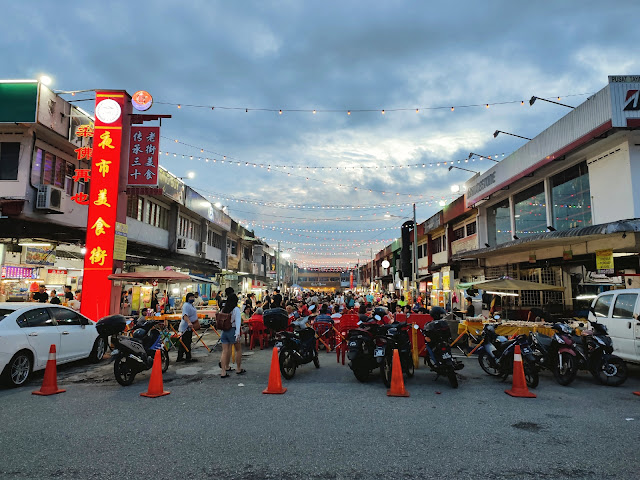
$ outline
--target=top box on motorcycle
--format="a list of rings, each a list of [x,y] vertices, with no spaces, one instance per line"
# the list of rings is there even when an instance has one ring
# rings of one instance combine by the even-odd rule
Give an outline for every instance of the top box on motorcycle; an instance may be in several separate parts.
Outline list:
[[[96,323],[96,330],[100,336],[106,336],[115,335],[122,332],[126,329],[126,320],[124,316],[120,315],[113,315],[104,317]]]
[[[433,334],[445,335],[451,337],[451,331],[448,322],[445,320],[438,320],[436,321],[430,322],[425,325],[424,330],[426,333]]]
[[[276,331],[280,331],[285,330],[288,326],[288,315],[285,309],[279,308],[275,308],[273,309],[268,309],[264,311],[263,316],[265,327],[269,328]]]

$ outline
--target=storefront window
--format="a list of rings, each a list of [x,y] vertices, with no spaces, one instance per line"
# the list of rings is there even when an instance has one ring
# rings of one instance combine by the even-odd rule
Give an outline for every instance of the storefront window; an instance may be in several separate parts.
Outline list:
[[[554,226],[557,230],[565,230],[573,228],[590,226],[592,223],[589,182],[588,173],[586,162],[583,162],[558,174],[551,178],[553,212]]]
[[[39,185],[41,183],[42,173],[42,166],[44,153],[42,149],[38,148],[35,153],[34,156],[31,173],[31,184],[35,186]]]
[[[515,218],[516,234],[519,238],[546,232],[547,228],[546,207],[544,187],[544,183],[540,183],[514,196]]]
[[[19,161],[20,143],[16,142],[2,142],[0,145],[0,180],[17,180],[18,178]]]
[[[487,218],[488,230],[490,237],[494,237],[496,245],[512,240],[509,200],[507,199],[487,209]],[[490,246],[494,246],[492,241]]]
[[[52,185],[54,180],[55,156],[52,154],[45,152],[44,159],[43,169],[42,184],[47,185]]]

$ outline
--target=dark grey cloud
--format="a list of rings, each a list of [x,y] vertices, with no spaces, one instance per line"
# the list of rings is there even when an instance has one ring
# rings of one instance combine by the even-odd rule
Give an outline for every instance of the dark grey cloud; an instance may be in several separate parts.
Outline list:
[[[12,78],[33,77],[44,71],[54,77],[58,89],[122,88],[131,92],[143,88],[151,92],[157,102],[216,105],[216,111],[156,104],[153,111],[175,115],[163,124],[162,149],[180,154],[162,158],[162,164],[179,176],[193,169],[199,174],[191,183],[205,193],[216,192],[237,198],[305,204],[374,205],[450,198],[450,184],[464,182],[471,173],[439,167],[389,170],[376,167],[442,162],[466,158],[471,151],[487,155],[515,151],[523,141],[504,135],[493,139],[495,129],[533,137],[567,112],[561,107],[541,104],[429,110],[424,107],[478,104],[597,91],[606,84],[608,74],[640,73],[640,62],[635,54],[637,2],[557,1],[524,2],[467,0],[445,3],[402,1],[376,2],[350,1],[303,2],[291,1],[251,2],[191,1],[154,1],[116,1],[100,4],[38,1],[6,4],[0,17],[0,40],[3,45],[3,77]],[[353,215],[352,221],[321,222],[326,229],[373,228],[377,225],[398,225],[398,219],[378,220],[385,210],[402,217],[408,214],[410,207],[358,210],[286,210],[233,202],[229,208],[235,217],[286,228],[303,223]],[[397,237],[397,231],[379,233],[309,234],[306,240],[256,226],[256,233],[274,239],[322,243],[318,238],[334,238],[339,245]],[[268,172],[260,168],[229,166],[202,160],[219,156],[170,141],[174,139],[245,162],[334,167],[329,171]],[[388,113],[307,113],[222,110],[227,107],[337,110],[386,109]],[[423,220],[439,209],[438,205],[418,205],[418,220]],[[372,192],[368,189],[412,193],[412,198]],[[466,168],[485,170],[489,161],[460,164]],[[562,99],[575,106],[586,99],[585,95]],[[394,108],[418,108],[421,112],[392,112]],[[367,170],[343,170],[354,165],[365,165]]]

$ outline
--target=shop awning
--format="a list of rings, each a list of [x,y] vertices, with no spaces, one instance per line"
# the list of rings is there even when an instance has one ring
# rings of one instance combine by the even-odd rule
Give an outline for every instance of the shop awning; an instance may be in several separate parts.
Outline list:
[[[564,291],[564,287],[521,280],[505,277],[498,279],[461,283],[457,285],[456,289],[464,289],[473,288],[485,290],[510,291],[516,290],[519,291],[524,290],[547,291]]]
[[[194,281],[198,283],[207,283],[212,284],[215,286],[219,286],[219,283],[207,277],[191,274],[187,275]]]
[[[178,272],[168,270],[166,271],[150,271],[134,272],[114,274],[108,276],[108,280],[133,281],[148,281],[152,280],[163,281],[171,281],[178,282],[186,280],[190,282],[191,278],[190,275]]]

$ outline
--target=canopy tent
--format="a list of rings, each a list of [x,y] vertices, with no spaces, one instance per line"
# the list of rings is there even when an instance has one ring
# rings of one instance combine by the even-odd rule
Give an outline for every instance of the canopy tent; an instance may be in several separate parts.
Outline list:
[[[513,279],[508,277],[504,277],[499,279],[461,283],[456,287],[459,289],[464,289],[473,288],[485,290],[516,291],[528,290],[541,291],[563,291],[564,287],[521,280]]]
[[[133,281],[145,281],[154,280],[164,282],[171,282],[192,281],[190,275],[169,270],[154,270],[152,271],[147,271],[112,274],[108,276],[108,280]]]

